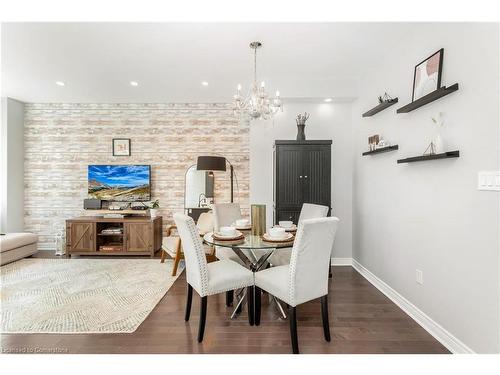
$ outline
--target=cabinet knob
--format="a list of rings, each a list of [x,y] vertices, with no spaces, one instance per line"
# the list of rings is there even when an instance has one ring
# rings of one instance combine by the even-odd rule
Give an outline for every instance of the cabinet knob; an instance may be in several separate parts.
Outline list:
[[[301,180],[303,176],[301,175],[299,177]]]
[[[307,174],[305,177],[306,178],[308,178]]]

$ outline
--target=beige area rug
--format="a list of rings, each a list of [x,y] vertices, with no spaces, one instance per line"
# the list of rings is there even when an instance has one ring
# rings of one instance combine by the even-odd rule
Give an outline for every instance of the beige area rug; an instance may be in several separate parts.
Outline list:
[[[173,261],[160,263],[159,259],[49,259],[33,258],[18,261],[1,267],[0,304],[1,333],[64,333],[68,334],[105,333],[133,333],[145,319],[169,289],[183,269],[182,262],[175,278],[171,276]]]

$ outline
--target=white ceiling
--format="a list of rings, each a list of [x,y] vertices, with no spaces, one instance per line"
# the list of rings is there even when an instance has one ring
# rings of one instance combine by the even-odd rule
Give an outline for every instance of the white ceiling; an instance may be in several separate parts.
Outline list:
[[[258,54],[258,71],[260,80],[265,80],[270,91],[279,90],[286,98],[346,98],[356,96],[356,79],[377,60],[390,53],[391,44],[401,40],[415,28],[414,24],[374,23],[294,23],[268,23],[264,24],[236,23],[210,24],[186,23],[3,23],[2,28],[2,94],[26,102],[229,102],[239,82],[247,89],[253,73],[253,56],[248,44],[255,39],[264,43]],[[65,87],[56,86],[55,81],[65,81]],[[139,86],[131,87],[130,80],[139,81]],[[209,81],[207,88],[201,85],[201,81]]]

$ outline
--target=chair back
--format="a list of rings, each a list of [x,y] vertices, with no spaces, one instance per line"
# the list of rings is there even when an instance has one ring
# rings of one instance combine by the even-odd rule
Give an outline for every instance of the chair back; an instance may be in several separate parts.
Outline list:
[[[303,221],[304,220],[306,220],[316,218],[322,218],[327,216],[329,210],[329,206],[318,205],[316,204],[304,203],[301,209],[297,225]]]
[[[200,233],[201,234],[203,234],[213,231],[214,226],[213,215],[214,214],[207,212],[203,212],[205,213],[201,213],[196,224],[197,227]]]
[[[176,213],[174,217],[178,232],[182,242],[183,250],[185,261],[187,282],[197,291],[200,296],[206,296],[208,292],[208,274],[207,263],[203,246],[202,241],[197,228],[192,218],[186,215]]]
[[[325,295],[328,293],[328,282],[330,255],[338,225],[339,219],[334,217],[312,219],[304,220],[298,228],[294,245],[292,251],[290,262],[290,284],[289,294],[290,304],[294,306]]]
[[[219,230],[223,226],[229,226],[233,224],[237,220],[242,218],[241,214],[240,205],[237,203],[221,203],[213,205],[214,225],[214,230]]]

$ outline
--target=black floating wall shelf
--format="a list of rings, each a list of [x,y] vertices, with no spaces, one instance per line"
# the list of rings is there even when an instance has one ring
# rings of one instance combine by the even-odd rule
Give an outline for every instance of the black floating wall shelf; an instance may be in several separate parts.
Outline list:
[[[432,160],[451,158],[455,158],[459,157],[459,151],[457,150],[455,151],[451,151],[443,153],[431,155],[425,155],[397,160],[397,163],[407,163],[423,161]]]
[[[362,153],[362,156],[372,155],[375,154],[388,152],[396,150],[398,150],[398,145],[392,145],[390,146],[389,146],[381,148],[371,151],[369,151]]]
[[[395,98],[381,103],[375,107],[364,113],[363,113],[362,117],[370,117],[391,106],[398,102],[398,98]]]
[[[450,94],[456,91],[460,88],[457,82],[451,86],[447,87],[444,86],[416,100],[404,106],[397,109],[397,113],[407,113],[412,111],[434,101],[440,98]]]

